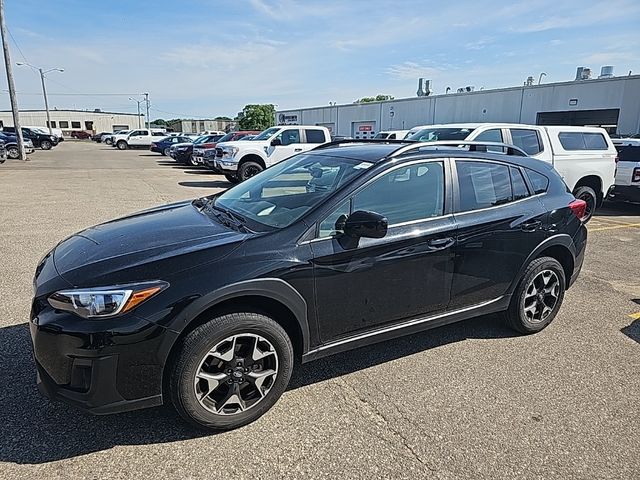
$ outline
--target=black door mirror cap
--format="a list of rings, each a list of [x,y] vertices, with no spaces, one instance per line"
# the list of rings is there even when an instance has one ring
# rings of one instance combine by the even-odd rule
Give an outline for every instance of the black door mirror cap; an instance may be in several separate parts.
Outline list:
[[[347,218],[344,227],[344,231],[345,235],[355,238],[382,238],[387,235],[388,227],[388,221],[386,217],[377,213],[368,211],[355,211]]]
[[[273,139],[270,143],[271,146],[278,146],[282,145],[282,143],[280,139],[276,138],[277,139]]]

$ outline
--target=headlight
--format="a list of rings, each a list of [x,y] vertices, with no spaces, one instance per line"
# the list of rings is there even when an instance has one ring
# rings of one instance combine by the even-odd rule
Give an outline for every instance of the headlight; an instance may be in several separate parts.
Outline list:
[[[55,141],[57,137],[52,135],[51,137],[50,135],[50,139],[53,141]]]
[[[48,302],[54,309],[66,311],[76,314],[83,318],[101,318],[112,317],[127,312],[131,310],[169,286],[167,282],[156,281],[135,284],[81,289],[65,290],[56,292],[48,298]]]
[[[239,149],[238,147],[223,147],[222,151],[223,153],[223,157],[230,158],[234,157],[237,153],[238,153]]]

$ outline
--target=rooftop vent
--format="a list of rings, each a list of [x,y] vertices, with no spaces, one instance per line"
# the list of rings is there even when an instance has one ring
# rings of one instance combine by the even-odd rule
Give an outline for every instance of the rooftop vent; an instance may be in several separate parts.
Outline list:
[[[578,81],[588,80],[591,79],[591,69],[587,67],[577,67],[576,76],[575,80]]]
[[[431,86],[431,80],[426,79],[426,80],[423,78],[419,78],[418,83],[418,88],[416,93],[418,97],[428,96],[432,93]]]
[[[605,78],[612,78],[614,75],[614,67],[609,65],[605,66],[603,66],[602,65],[600,74],[598,78],[600,79]]]

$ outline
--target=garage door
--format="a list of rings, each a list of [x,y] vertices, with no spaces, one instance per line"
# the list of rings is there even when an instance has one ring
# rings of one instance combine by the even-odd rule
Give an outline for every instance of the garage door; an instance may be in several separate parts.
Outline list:
[[[376,121],[371,121],[369,122],[352,122],[352,137],[356,139],[370,139],[374,137],[377,133],[376,128]]]

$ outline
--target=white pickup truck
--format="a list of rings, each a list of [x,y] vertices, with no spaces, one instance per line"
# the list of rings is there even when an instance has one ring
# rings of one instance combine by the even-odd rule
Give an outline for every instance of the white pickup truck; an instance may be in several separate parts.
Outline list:
[[[623,201],[640,202],[640,139],[636,138],[624,138],[612,140],[618,152],[618,162],[615,180],[615,184],[610,193],[610,199],[614,201]]]
[[[477,123],[426,125],[412,128],[406,138],[417,141],[460,140],[508,143],[521,148],[530,156],[549,163],[558,171],[575,197],[585,201],[587,205],[585,221],[590,219],[596,208],[600,206],[614,183],[617,152],[606,130],[596,127],[560,126],[543,126],[520,124]],[[487,148],[502,153],[500,146]]]
[[[216,149],[215,170],[224,174],[227,179],[233,183],[244,181],[272,165],[299,153],[310,150],[320,145],[331,141],[330,131],[326,127],[312,126],[288,125],[272,127],[265,130],[257,136],[250,140],[241,140],[230,142],[217,143]]]
[[[152,142],[157,141],[161,138],[168,136],[161,131],[156,131],[145,129],[137,129],[114,135],[112,138],[111,146],[123,150],[130,148],[149,148]]]

